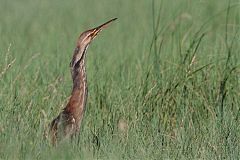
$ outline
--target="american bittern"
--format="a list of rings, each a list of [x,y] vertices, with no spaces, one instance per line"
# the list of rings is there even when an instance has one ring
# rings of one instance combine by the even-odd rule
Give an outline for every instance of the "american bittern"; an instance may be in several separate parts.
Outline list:
[[[85,109],[87,98],[88,93],[87,88],[87,81],[85,65],[85,61],[87,49],[92,40],[93,40],[102,29],[108,26],[107,25],[118,18],[115,18],[95,28],[88,30],[84,32],[79,36],[75,50],[70,64],[73,83],[73,87],[70,99],[66,106],[60,114],[51,122],[50,127],[50,134],[53,145],[57,143],[56,142],[61,140],[67,137],[72,137],[79,132]]]

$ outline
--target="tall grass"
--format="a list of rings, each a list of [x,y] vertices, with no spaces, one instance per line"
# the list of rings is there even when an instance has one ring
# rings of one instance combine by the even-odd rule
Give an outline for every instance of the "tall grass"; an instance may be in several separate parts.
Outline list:
[[[114,0],[90,1],[84,0],[56,1],[31,1],[27,0],[19,1],[0,0],[0,36],[0,150],[0,159],[239,159],[240,155],[240,118],[240,71],[239,67],[240,61],[240,34],[239,29],[240,23],[239,0],[226,1],[190,1],[186,0],[174,1],[152,1],[136,0],[127,2]],[[87,65],[89,92],[87,107],[80,134],[74,141],[61,143],[58,147],[52,147],[48,141],[44,139],[44,131],[49,123],[60,111],[66,104],[72,85],[69,68],[69,64],[74,46],[79,33],[97,25],[113,17],[119,17],[118,21],[102,32],[90,46],[87,57]]]

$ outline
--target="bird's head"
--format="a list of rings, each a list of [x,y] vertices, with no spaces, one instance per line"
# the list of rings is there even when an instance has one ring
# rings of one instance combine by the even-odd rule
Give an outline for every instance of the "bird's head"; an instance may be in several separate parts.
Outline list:
[[[99,26],[92,29],[86,31],[81,34],[78,39],[76,49],[75,47],[73,58],[70,64],[71,67],[74,67],[75,65],[76,64],[81,61],[81,60],[84,56],[86,53],[88,47],[91,42],[97,35],[101,30],[105,28],[113,21],[117,19],[118,18],[114,18],[103,24]]]
[[[91,42],[98,34],[101,30],[107,27],[109,23],[110,24],[113,21],[117,19],[118,18],[113,18],[115,19],[112,19],[105,23],[99,26],[92,29],[88,30],[84,32],[79,36],[78,43],[81,46],[88,46]]]

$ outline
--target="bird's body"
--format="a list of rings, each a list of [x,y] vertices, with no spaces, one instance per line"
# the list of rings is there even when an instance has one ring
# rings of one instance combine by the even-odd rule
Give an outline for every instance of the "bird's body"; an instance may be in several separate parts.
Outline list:
[[[87,84],[87,79],[85,63],[86,53],[88,47],[91,42],[101,30],[107,26],[112,21],[117,20],[115,18],[93,29],[88,30],[82,33],[79,38],[70,64],[73,83],[73,87],[70,99],[66,106],[60,114],[51,122],[50,127],[50,133],[53,145],[57,143],[56,142],[68,137],[72,137],[78,133],[80,129],[81,124],[85,109],[87,98],[88,93]]]

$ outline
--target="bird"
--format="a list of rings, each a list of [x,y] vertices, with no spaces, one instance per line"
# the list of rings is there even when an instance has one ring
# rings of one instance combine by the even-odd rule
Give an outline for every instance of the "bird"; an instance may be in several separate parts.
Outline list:
[[[86,63],[85,61],[88,47],[93,40],[98,34],[100,32],[105,28],[111,23],[118,18],[114,18],[99,26],[92,29],[87,30],[81,33],[77,41],[72,58],[70,63],[70,67],[73,85],[71,95],[68,102],[66,106],[55,119],[52,120],[49,131],[51,139],[52,144],[55,145],[60,141],[64,140],[62,139],[72,138],[79,134],[82,120],[85,112],[87,99],[88,95],[87,76],[86,71]]]

